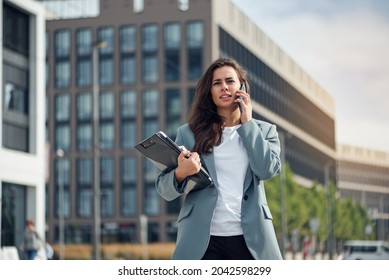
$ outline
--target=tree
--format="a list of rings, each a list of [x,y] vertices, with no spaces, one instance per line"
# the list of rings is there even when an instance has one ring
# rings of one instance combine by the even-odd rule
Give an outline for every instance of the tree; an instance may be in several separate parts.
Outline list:
[[[295,181],[293,172],[286,163],[285,167],[286,206],[286,210],[287,234],[290,238],[292,231],[300,237],[315,235],[322,244],[332,235],[340,242],[353,239],[364,239],[367,237],[366,232],[366,226],[371,225],[372,222],[366,210],[361,204],[357,203],[351,198],[343,200],[338,197],[336,186],[330,181],[328,192],[326,192],[324,186],[316,182],[309,188],[302,186]],[[279,240],[281,240],[281,195],[280,176],[277,176],[265,182],[265,188],[267,195],[268,203],[273,215],[273,223]],[[317,232],[313,233],[310,224],[313,219],[318,222],[318,226]]]

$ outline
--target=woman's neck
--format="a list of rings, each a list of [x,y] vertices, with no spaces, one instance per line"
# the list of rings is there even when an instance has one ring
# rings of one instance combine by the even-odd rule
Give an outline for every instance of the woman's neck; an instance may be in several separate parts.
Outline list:
[[[236,110],[232,112],[230,111],[218,112],[220,116],[222,116],[223,117],[225,121],[223,126],[226,127],[230,127],[238,125],[241,123],[239,110]]]

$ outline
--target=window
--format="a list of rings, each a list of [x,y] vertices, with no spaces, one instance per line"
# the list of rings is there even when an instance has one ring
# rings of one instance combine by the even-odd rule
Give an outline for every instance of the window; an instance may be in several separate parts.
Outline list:
[[[112,55],[114,48],[113,41],[114,43],[114,29],[111,27],[103,27],[98,30],[98,41],[105,41],[106,43],[105,47],[103,48],[99,48],[99,52],[100,56],[103,55],[108,55],[106,54]]]
[[[143,138],[149,137],[150,136],[160,130],[159,128],[158,121],[157,119],[146,119],[145,121],[144,119],[143,130]]]
[[[76,48],[77,56],[90,56],[92,51],[92,33],[90,28],[81,28],[83,29],[78,29],[76,33]]]
[[[70,149],[70,129],[69,124],[58,124],[56,125],[55,136],[55,148],[56,150],[61,149],[65,151],[69,151]]]
[[[135,52],[136,46],[136,30],[135,26],[122,26],[120,30],[120,50],[122,54],[133,53]]]
[[[136,182],[136,162],[134,157],[123,157],[121,163],[122,163],[121,168],[121,173],[122,183],[129,184],[135,184]]]
[[[101,142],[100,148],[104,150],[111,149],[113,149],[114,145],[114,126],[112,122],[105,122],[100,124],[100,144]]]
[[[46,31],[45,34],[45,57],[48,58],[49,56],[50,39],[50,35],[48,31]]]
[[[88,57],[88,59],[78,59],[77,64],[77,86],[80,87],[86,87],[91,85],[92,81],[92,68],[91,61]]]
[[[82,158],[77,160],[77,182],[79,185],[91,187],[92,183],[92,159],[88,158]]]
[[[123,56],[121,60],[120,79],[121,84],[127,85],[128,84],[134,84],[136,81],[136,63],[135,56]]]
[[[92,119],[92,96],[90,93],[86,92],[84,93],[79,93],[77,96],[77,120],[86,120],[88,121]]]
[[[127,149],[133,148],[136,144],[136,125],[135,120],[126,120],[121,122],[121,147]]]
[[[136,94],[137,93],[133,90],[127,90],[129,91],[124,91],[121,93],[121,97],[120,106],[121,117],[124,118],[128,117],[135,118],[137,114]]]
[[[201,76],[202,70],[203,49],[204,39],[204,27],[202,22],[195,21],[188,23],[186,32],[187,32],[186,36],[187,40],[188,70],[187,68],[188,76],[188,80],[193,80],[197,79]]]
[[[158,28],[157,24],[147,24],[142,27],[142,51],[147,52],[152,52],[157,51],[158,47]]]
[[[100,85],[112,85],[113,81],[113,59],[110,57],[101,57],[99,61],[99,70],[100,68],[99,75],[99,81]]]
[[[114,97],[112,92],[102,92],[99,97],[99,103],[100,119],[113,119],[114,115]]]
[[[142,106],[143,116],[146,117],[157,117],[159,113],[159,93],[157,89],[146,89],[148,90],[144,90],[142,97],[143,97],[143,102]]]
[[[180,76],[180,50],[181,34],[180,25],[177,23],[170,23],[164,26],[164,36],[165,58],[165,81],[175,81],[179,80]]]
[[[55,98],[55,118],[56,122],[69,121],[70,119],[70,99],[69,94],[57,94]]]
[[[137,113],[136,98],[136,92],[132,90],[121,92],[120,105],[121,124],[120,131],[120,140],[122,148],[133,148],[136,143],[136,117]]]
[[[125,216],[134,215],[136,214],[137,202],[136,204],[137,199],[136,194],[136,190],[134,186],[131,186],[127,187],[123,186],[122,190],[121,199],[121,214]]]
[[[114,207],[113,206],[113,192],[114,176],[114,172],[113,159],[105,157],[100,159],[100,171],[101,193],[101,216],[112,216]]]
[[[58,218],[61,212],[61,206],[60,201],[61,193],[61,189],[63,190],[62,197],[63,204],[62,205],[63,213],[64,217],[70,217],[70,196],[69,192],[70,180],[70,166],[69,159],[63,158],[58,158],[55,162],[55,174],[56,184],[55,203],[56,207],[55,208],[55,213]]]
[[[57,59],[60,58],[68,58],[70,55],[70,43],[71,45],[70,38],[70,31],[66,29],[62,29],[64,30],[58,30],[55,34],[55,55]]]
[[[61,88],[68,87],[70,84],[70,65],[69,61],[57,61],[55,65],[55,85],[57,88]]]
[[[92,125],[89,123],[79,123],[77,127],[77,150],[82,151],[88,151],[92,150],[93,142],[93,136]]]
[[[143,82],[148,83],[154,83],[158,81],[159,74],[158,67],[158,59],[157,55],[158,45],[158,26],[155,24],[149,24],[142,27],[142,76]]]
[[[77,212],[80,217],[91,217],[93,208],[92,205],[93,198],[92,195],[93,194],[92,189],[92,176],[93,172],[92,167],[92,160],[89,158],[81,158],[77,160],[76,168],[77,168],[76,172],[77,180]]]
[[[136,60],[135,56],[136,42],[136,28],[133,26],[123,26],[120,30],[120,49],[121,53],[120,70],[120,82],[123,84],[132,84],[136,82]]]
[[[29,113],[29,101],[28,78],[28,70],[27,66],[18,66],[10,64],[4,62],[3,64],[2,81],[4,81],[3,90],[0,90],[1,101],[3,122],[2,141],[3,147],[24,152],[29,152],[30,147],[29,142],[30,126],[30,122],[28,117]]]
[[[187,28],[187,44],[188,48],[202,48],[204,43],[204,27],[202,22],[194,21],[196,22],[192,22],[188,23]]]
[[[90,189],[79,189],[78,191],[77,204],[77,211],[79,216],[82,217],[91,217],[92,215],[92,190]]]
[[[180,48],[181,38],[181,31],[180,24],[178,23],[169,23],[165,25],[164,30],[164,45],[166,49],[169,49],[176,50]]]
[[[143,71],[142,72],[143,82],[146,83],[154,83],[158,82],[158,59],[156,55],[145,55],[143,56],[142,67]]]
[[[62,183],[64,187],[69,187],[70,185],[70,164],[69,159],[65,158],[57,158],[55,162],[55,174],[56,186],[58,186]]]
[[[168,136],[175,140],[177,129],[181,124],[180,118],[181,114],[181,107],[180,93],[178,89],[168,89],[166,92],[166,103],[165,101],[166,107],[166,132]]]
[[[113,159],[111,158],[105,157],[100,159],[100,179],[101,185],[112,186],[114,182],[114,172]]]
[[[26,55],[27,56],[29,52],[29,22],[30,18],[29,18],[28,14],[22,12],[17,9],[12,7],[4,2],[3,6],[4,11],[3,15],[5,19],[1,19],[3,22],[3,26],[2,30],[4,33],[4,37],[3,43],[5,47],[20,54]]]
[[[4,107],[5,111],[12,111],[20,113],[24,115],[28,115],[28,94],[27,89],[9,82],[6,82],[5,86],[4,103]]]
[[[159,196],[158,194],[155,190],[155,184],[150,182],[151,183],[146,183],[143,190],[144,190],[144,213],[151,216],[155,216],[159,214],[160,210],[159,200]]]
[[[101,191],[101,199],[100,204],[101,202],[101,207],[100,211],[102,216],[104,217],[108,217],[113,215],[114,207],[114,202],[113,204],[114,199],[113,190],[112,188],[102,188]]]
[[[137,201],[135,183],[136,185],[136,162],[134,157],[123,157],[121,160],[121,181],[122,185],[121,206],[121,211],[122,215],[126,216],[131,215],[135,215],[136,212]]]
[[[55,213],[56,217],[60,217],[61,211],[61,200],[62,200],[63,217],[68,218],[70,217],[70,196],[69,189],[63,189],[62,198],[63,199],[59,198],[61,197],[60,189],[56,189],[55,196]]]
[[[67,94],[57,94],[55,97],[55,149],[61,149],[65,151],[70,150],[70,127],[69,123],[70,119],[70,96]]]
[[[29,132],[28,125],[24,125],[20,126],[16,124],[9,123],[4,121],[3,124],[3,145],[5,148],[12,149],[24,152],[28,152],[29,150],[28,133]]]
[[[143,138],[149,137],[152,133],[153,134],[158,131],[159,126],[158,125],[159,102],[159,94],[158,90],[154,89],[149,89],[144,91],[143,96],[142,94],[143,100],[142,109],[144,118],[143,125]]]

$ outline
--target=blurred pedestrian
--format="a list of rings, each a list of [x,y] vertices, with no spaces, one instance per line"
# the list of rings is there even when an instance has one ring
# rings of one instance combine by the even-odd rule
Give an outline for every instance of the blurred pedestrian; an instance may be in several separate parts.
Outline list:
[[[32,220],[27,220],[25,223],[25,229],[23,237],[23,241],[21,245],[20,246],[21,251],[25,253],[28,260],[32,260],[36,259],[38,252],[38,251],[42,245],[42,241],[38,234],[35,230],[35,228],[34,224]]]

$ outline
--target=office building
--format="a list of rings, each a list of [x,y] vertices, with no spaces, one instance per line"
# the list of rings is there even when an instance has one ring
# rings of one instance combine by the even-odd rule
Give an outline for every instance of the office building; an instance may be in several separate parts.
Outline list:
[[[46,169],[45,126],[45,89],[44,80],[45,62],[44,58],[45,24],[45,10],[41,4],[30,0],[0,0],[0,114],[1,118],[0,125],[0,223],[1,234],[0,241],[0,247],[18,247],[22,240],[26,218],[34,221],[38,232],[44,239],[45,233],[45,173]]]
[[[148,242],[174,241],[176,234],[176,219],[183,198],[168,203],[162,200],[155,191],[154,182],[157,172],[153,165],[139,154],[134,147],[138,142],[161,129],[174,139],[177,126],[185,122],[198,78],[211,61],[222,56],[233,57],[242,64],[249,74],[254,112],[254,117],[275,123],[282,135],[285,156],[300,183],[309,186],[314,180],[323,183],[325,179],[325,168],[329,169],[329,179],[336,181],[335,170],[335,137],[334,102],[331,96],[321,87],[257,26],[228,0],[211,1],[207,0],[187,1],[168,0],[128,1],[110,1],[100,0],[100,14],[94,17],[62,18],[58,17],[47,21],[46,67],[47,71],[46,86],[48,113],[46,121],[47,137],[50,147],[51,176],[47,186],[48,203],[47,222],[49,226],[49,240],[57,243],[59,239],[60,194],[64,197],[65,237],[66,243],[89,243],[93,240],[94,210],[94,188],[95,174],[99,179],[102,242],[139,242],[141,227],[140,216],[147,217]],[[99,120],[97,128],[93,120],[93,95],[97,83],[99,92]],[[95,131],[99,132],[99,173],[94,172],[94,135]],[[94,70],[98,70],[98,77],[94,79]],[[93,52],[98,52],[98,58],[94,59]]]
[[[374,222],[374,228],[376,232],[376,238],[382,240],[387,240],[389,237],[389,153],[346,145],[337,145],[338,155],[337,173],[338,175],[338,188],[341,198],[352,198],[366,208],[371,217]],[[366,224],[366,236],[369,237],[373,232],[370,226]]]

